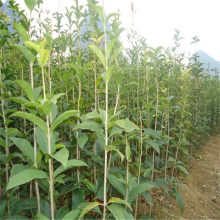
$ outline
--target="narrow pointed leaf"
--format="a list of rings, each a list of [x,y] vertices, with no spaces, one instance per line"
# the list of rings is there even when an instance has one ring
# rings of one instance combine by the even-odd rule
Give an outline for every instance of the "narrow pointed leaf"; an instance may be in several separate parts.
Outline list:
[[[82,149],[84,147],[88,140],[88,135],[84,134],[82,134],[82,135],[78,137],[77,142],[80,148]]]
[[[49,58],[50,52],[48,49],[41,49],[39,55],[40,56],[38,60],[40,66],[43,67],[47,64]]]
[[[114,66],[110,66],[105,73],[102,74],[102,78],[106,81],[104,82],[109,82],[112,76],[113,72]]]
[[[125,219],[134,220],[134,217],[125,210],[124,206],[123,206],[119,204],[113,204],[115,203],[111,204],[112,205],[108,206],[108,208],[115,218],[116,220],[120,220]]]
[[[2,36],[6,35],[11,34],[8,30],[4,29],[1,29],[0,32],[0,36]]]
[[[81,189],[83,188],[79,188],[75,190],[74,190],[72,198],[72,210],[75,210],[80,204],[85,202],[85,194],[84,190]]]
[[[79,113],[80,113],[79,111],[75,110],[71,110],[67,111],[58,116],[52,124],[51,127],[51,132],[54,131],[57,126],[58,126],[65,120],[72,116],[74,116]]]
[[[130,162],[131,162],[131,152],[130,145],[128,142],[126,145],[125,156],[126,154],[126,160]]]
[[[112,38],[114,39],[110,40],[107,46],[107,56],[108,58],[110,54],[112,50],[112,49],[114,46],[118,38]]]
[[[47,173],[40,170],[31,169],[27,169],[15,175],[11,178],[10,179],[8,184],[6,190],[8,190],[15,187],[31,181],[32,180],[36,178],[40,179],[45,178],[49,178]]]
[[[137,126],[133,123],[127,118],[126,119],[118,120],[115,122],[113,123],[122,128],[127,132],[131,132],[135,130],[140,130],[138,126]]]
[[[73,160],[69,160],[66,165],[65,167],[62,165],[55,170],[54,173],[54,178],[58,175],[66,170],[67,170],[73,167],[83,166],[87,166],[88,165],[84,162],[80,160],[72,159]]]
[[[125,196],[126,192],[125,194],[125,189],[124,185],[120,182],[116,176],[111,174],[108,174],[107,178],[112,185],[124,196]]]
[[[88,47],[92,49],[99,58],[105,68],[106,65],[105,60],[105,58],[100,48],[94,45],[88,45]]]
[[[104,7],[93,4],[91,4],[94,9],[96,10],[100,17],[102,21],[103,23],[104,21],[103,12],[103,8]]]
[[[28,49],[24,46],[22,45],[14,45],[14,48],[20,52],[22,55],[23,53],[23,55],[30,64],[30,57]]]
[[[15,23],[14,22],[14,26],[18,33],[21,37],[23,41],[23,42],[30,41],[30,39],[29,35],[28,35],[26,30],[22,25]]]
[[[34,92],[30,84],[27,82],[23,80],[16,80],[15,82],[22,88],[30,102],[34,102]]]
[[[111,57],[110,62],[109,60],[109,65],[113,62],[116,57],[124,50],[126,49],[124,48],[119,48],[117,49],[116,49]]]
[[[25,139],[12,137],[11,139],[14,143],[22,152],[28,159],[31,163],[33,166],[34,162],[34,150],[30,143],[26,140]]]
[[[62,219],[63,220],[75,220],[76,219],[80,212],[79,208],[78,210],[75,210],[71,211],[65,215]]]
[[[4,201],[1,201],[0,206],[0,219],[3,219],[4,215],[4,213],[6,210],[6,204],[7,204],[6,200],[2,200]]]
[[[186,168],[180,165],[177,165],[177,169],[178,167],[181,171],[189,176],[189,173]]]
[[[158,145],[154,140],[150,139],[149,138],[146,142],[152,147],[153,147],[153,149],[157,151],[159,153],[160,153],[160,149]]]
[[[84,122],[76,125],[73,129],[74,130],[81,129],[94,131],[102,135],[103,135],[103,129],[101,129],[100,125],[97,123],[92,121],[90,122]]]
[[[20,117],[28,120],[32,122],[38,126],[46,133],[47,133],[47,129],[46,124],[42,119],[30,113],[22,112],[18,112],[13,114],[9,117]]]
[[[174,194],[177,200],[179,206],[182,212],[183,212],[184,208],[184,203],[181,195],[175,188],[174,190]]]
[[[136,196],[141,193],[154,187],[154,186],[148,183],[143,183],[139,185],[134,187],[134,189],[133,187],[129,194],[129,198],[134,197],[132,196]]]
[[[115,203],[122,204],[130,208],[132,212],[132,209],[129,203],[126,201],[119,198],[112,197],[108,202],[109,203]]]
[[[58,161],[65,167],[67,164],[69,155],[69,151],[65,148],[63,148],[56,153],[57,154],[52,155],[52,157]]]
[[[40,127],[36,127],[36,133],[37,141],[41,150],[44,154],[47,154],[48,152],[48,142],[46,134]]]
[[[104,147],[106,148],[105,149],[107,152],[112,151],[112,150],[117,152],[121,158],[121,162],[123,162],[125,156],[114,146],[112,145],[108,145]]]
[[[35,0],[24,0],[26,5],[30,11],[32,11],[36,5],[37,3],[37,1]]]
[[[25,41],[25,45],[30,46],[28,47],[32,48],[38,52],[36,53],[40,53],[41,50],[39,45],[36,44],[30,41]]]
[[[1,137],[0,140],[0,146],[4,147],[5,149],[6,147],[5,139],[4,141]]]
[[[91,210],[93,208],[101,204],[98,202],[94,202],[90,204],[83,209],[79,217],[79,220],[81,220],[85,214]]]
[[[116,17],[120,15],[117,13],[111,13],[107,16],[106,20],[106,24],[111,17]]]
[[[44,215],[37,215],[37,220],[49,220],[49,218]]]

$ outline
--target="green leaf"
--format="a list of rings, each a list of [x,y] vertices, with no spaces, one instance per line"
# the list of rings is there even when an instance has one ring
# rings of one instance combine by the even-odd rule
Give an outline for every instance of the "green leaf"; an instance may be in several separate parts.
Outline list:
[[[161,134],[159,132],[149,128],[148,128],[144,130],[144,134],[147,135],[149,134],[150,135],[156,138],[160,138]]]
[[[105,58],[100,48],[94,45],[88,45],[88,47],[92,49],[99,58],[105,68],[106,64],[105,62],[106,62],[105,59]]]
[[[22,55],[23,53],[24,58],[25,57],[29,64],[31,62],[30,55],[30,51],[27,49],[28,48],[22,45],[14,45],[14,48],[20,52]]]
[[[0,161],[2,161],[5,165],[6,161],[6,155],[5,154],[1,154],[0,152]]]
[[[112,185],[113,185],[124,197],[126,193],[125,192],[125,187],[118,179],[115,175],[109,174],[108,174],[107,178]]]
[[[81,181],[83,182],[81,183],[85,183],[88,189],[92,191],[94,194],[95,192],[95,188],[94,184],[87,179],[85,179]]]
[[[5,220],[27,220],[30,219],[25,216],[17,215],[13,215],[15,216],[11,216]]]
[[[134,197],[132,196],[136,196],[141,193],[154,187],[154,186],[148,183],[141,183],[143,184],[138,184],[140,185],[136,186],[133,188],[132,189],[129,194],[129,198]]]
[[[82,149],[88,140],[88,135],[84,134],[83,134],[79,136],[77,140],[77,142],[80,148]]]
[[[181,171],[189,176],[189,173],[186,168],[180,165],[177,165],[177,169],[178,167]]]
[[[82,188],[77,188],[79,189],[74,190],[72,198],[72,210],[75,210],[81,203],[85,202],[85,195],[84,190],[80,189]]]
[[[13,114],[9,117],[20,117],[28,120],[37,125],[46,133],[47,133],[47,129],[46,124],[42,119],[38,117],[33,114],[24,112],[18,112]]]
[[[127,142],[125,152],[126,160],[130,162],[131,162],[131,153],[130,144],[128,143]]]
[[[111,40],[109,42],[107,46],[107,54],[106,52],[108,58],[110,54],[112,49],[116,42],[117,42],[118,38],[116,38],[118,37],[114,38]]]
[[[87,166],[88,165],[84,162],[80,160],[72,159],[73,160],[69,160],[66,165],[65,167],[62,165],[57,168],[54,172],[54,178],[58,175],[66,170],[67,170],[73,167],[83,166]]]
[[[30,46],[28,47],[32,48],[38,52],[36,53],[40,53],[41,50],[39,45],[34,43],[30,41],[25,41],[25,45]]]
[[[94,111],[90,112],[85,115],[85,119],[86,119],[89,120],[87,119],[100,118],[102,121],[102,118],[98,112]]]
[[[126,49],[124,48],[119,48],[115,50],[114,53],[111,58],[109,62],[109,65],[111,65],[111,64],[118,55],[124,50]]]
[[[156,179],[155,178],[154,183],[164,190],[168,195],[168,189],[166,185],[165,184],[165,180],[160,179]]]
[[[179,147],[179,151],[180,149],[184,154],[188,156],[188,149],[183,147]]]
[[[102,78],[106,81],[104,82],[109,82],[111,78],[113,73],[112,72],[114,68],[114,66],[110,66],[105,73],[102,74]]]
[[[8,184],[6,190],[8,190],[15,187],[25,183],[29,182],[34,179],[36,179],[49,178],[47,173],[40,170],[31,169],[27,169],[15,175],[11,178],[10,179]]]
[[[59,220],[63,218],[69,211],[69,207],[65,206],[63,206],[57,210],[55,214],[54,219],[58,219],[56,220],[60,219]]]
[[[44,215],[37,215],[37,220],[49,220],[49,218]]]
[[[39,54],[39,58],[38,61],[40,66],[43,67],[47,64],[49,58],[50,52],[48,49],[41,49]]]
[[[119,71],[116,75],[115,73],[115,79],[117,86],[120,86],[122,82],[123,76],[124,75],[120,72]],[[120,92],[119,91],[119,93],[120,93]]]
[[[30,11],[32,11],[36,5],[37,3],[37,1],[33,0],[24,0],[26,5]]]
[[[9,100],[10,100],[17,103],[21,104],[25,104],[26,103],[30,101],[25,98],[21,97],[10,97]]]
[[[78,210],[75,210],[71,211],[65,215],[62,219],[63,220],[75,220],[76,219],[80,212],[79,208]]]
[[[34,102],[34,92],[30,84],[27,82],[23,80],[16,80],[15,82],[23,89],[26,95],[30,102]]]
[[[102,6],[98,6],[94,4],[91,4],[94,9],[96,10],[100,17],[102,21],[103,24],[104,22],[103,11],[103,7]]]
[[[0,206],[0,219],[3,219],[4,215],[4,213],[6,210],[6,204],[7,204],[6,200],[2,200],[4,201],[1,201]]]
[[[60,190],[59,195],[61,196],[66,194],[70,192],[75,190],[76,189],[80,187],[80,183],[71,183],[71,184],[63,186],[64,187]]]
[[[101,204],[98,202],[94,202],[90,204],[85,207],[82,211],[79,217],[79,220],[83,218],[83,216],[93,208]]]
[[[123,162],[124,158],[124,156],[115,146],[111,145],[107,145],[106,147],[105,145],[105,149],[107,152],[112,151],[116,151],[119,155],[121,158],[121,162]]]
[[[153,147],[153,149],[157,151],[159,153],[160,153],[160,149],[158,145],[154,140],[150,139],[149,138],[146,142],[152,147]]]
[[[65,41],[67,41],[64,36],[60,36],[62,37],[58,37],[53,40],[53,43],[57,43],[60,47],[63,52],[67,51],[66,50],[67,45],[66,44],[67,42]]]
[[[38,204],[37,206],[37,198],[35,197],[29,197],[31,198],[21,199],[23,200],[19,201],[18,205],[22,208],[22,210],[32,209],[37,208]]]
[[[56,153],[57,154],[52,155],[52,157],[58,161],[65,167],[67,164],[69,155],[69,151],[65,148],[63,148]]]
[[[0,146],[3,146],[5,149],[6,147],[5,139],[4,141],[1,137],[0,140]]]
[[[34,150],[30,143],[26,140],[25,139],[12,137],[11,139],[14,143],[22,152],[28,159],[31,163],[33,166],[34,164]]]
[[[101,129],[100,125],[97,123],[92,121],[90,122],[84,122],[76,125],[73,129],[74,130],[81,129],[94,131],[102,135],[103,135],[103,129]]]
[[[42,109],[42,111],[44,111],[43,107],[44,106],[39,103],[35,102],[29,102],[24,104],[26,107],[33,107],[37,109],[38,108]]]
[[[184,208],[184,203],[182,198],[181,195],[176,188],[173,188],[174,192],[174,196],[176,197],[178,204],[182,212],[183,212]]]
[[[44,102],[43,107],[44,111],[46,115],[50,115],[52,108],[53,102],[52,102],[48,100]]]
[[[120,15],[117,13],[111,13],[107,16],[106,20],[106,24],[110,18],[113,17],[118,17]]]
[[[65,95],[65,93],[61,93],[54,95],[52,99],[49,101],[52,101],[55,105],[57,103],[57,99],[61,98],[60,97]]]
[[[125,219],[134,220],[134,217],[126,211],[124,207],[119,204],[113,204],[115,203],[111,204],[112,205],[108,206],[108,208],[115,218],[116,220],[120,220]]]
[[[127,84],[120,89],[120,94],[122,94],[126,91],[128,91],[128,89],[129,89],[133,86],[137,84],[133,82],[131,82]]]
[[[47,154],[48,152],[48,140],[46,134],[40,127],[36,127],[36,133],[37,141],[39,145],[40,148],[44,154]]]
[[[75,110],[70,110],[68,111],[67,111],[58,116],[52,124],[51,127],[51,132],[54,131],[57,126],[58,126],[65,120],[72,116],[76,116],[74,115],[80,113],[79,111]]]
[[[115,122],[113,123],[122,128],[127,132],[131,132],[135,130],[140,130],[138,126],[137,126],[133,123],[127,118],[126,119],[118,120]]]
[[[11,34],[8,30],[4,29],[1,29],[0,32],[0,36],[2,36],[6,35]]]
[[[22,38],[23,42],[30,41],[30,38],[26,31],[26,30],[22,25],[15,23],[14,22],[14,26],[21,38]]]
[[[108,202],[107,204],[110,203],[115,203],[122,204],[130,208],[132,212],[132,209],[129,203],[126,201],[119,198],[112,197]]]
[[[22,164],[15,164],[12,168],[11,172],[11,176],[9,177],[11,178],[21,172],[28,169],[27,167]]]
[[[34,89],[34,100],[38,100],[36,99],[38,98],[43,87],[41,86],[40,86]]]

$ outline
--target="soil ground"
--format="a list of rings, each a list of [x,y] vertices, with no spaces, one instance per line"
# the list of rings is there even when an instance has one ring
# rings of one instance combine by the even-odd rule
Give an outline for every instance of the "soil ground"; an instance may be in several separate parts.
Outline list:
[[[215,136],[208,139],[204,145],[201,150],[197,151],[196,155],[194,155],[194,159],[189,162],[186,166],[190,174],[190,176],[184,179],[182,179],[181,184],[186,190],[180,190],[180,192],[184,202],[184,210],[182,214],[175,199],[172,199],[167,206],[168,208],[163,204],[157,203],[156,209],[154,211],[154,219],[164,219],[168,219],[191,220],[198,220],[202,219],[211,220],[220,220],[220,136]]]
[[[173,204],[168,212],[171,213],[170,218],[175,219],[179,219],[183,220],[185,219],[189,220],[194,219],[213,219],[220,220],[220,137],[215,136],[208,139],[206,143],[198,153],[193,157],[195,158],[187,167],[190,174],[188,178],[182,181],[182,184],[185,190],[181,190],[181,194],[184,201],[184,212],[182,213],[179,209],[177,204]]]

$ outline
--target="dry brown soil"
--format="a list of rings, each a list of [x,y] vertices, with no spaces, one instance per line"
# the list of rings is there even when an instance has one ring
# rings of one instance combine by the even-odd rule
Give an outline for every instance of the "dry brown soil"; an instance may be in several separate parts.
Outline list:
[[[220,137],[211,137],[207,142],[202,148],[202,150],[195,155],[195,159],[188,165],[188,169],[190,176],[185,180],[183,180],[182,184],[186,190],[181,190],[181,194],[183,198],[184,202],[184,212],[182,213],[178,208],[177,204],[173,204],[173,207],[170,209],[173,219],[179,219],[183,220],[185,219],[189,220],[194,219],[213,219],[220,220]]]
[[[186,165],[186,167],[191,175],[185,179],[182,179],[181,183],[185,190],[180,189],[180,192],[184,201],[184,213],[181,212],[175,199],[173,199],[169,202],[167,206],[159,202],[159,198],[157,202],[156,208],[153,213],[155,219],[164,219],[195,220],[205,219],[210,220],[220,220],[220,136],[216,136],[208,139],[200,151],[199,151],[194,155],[194,159]]]

